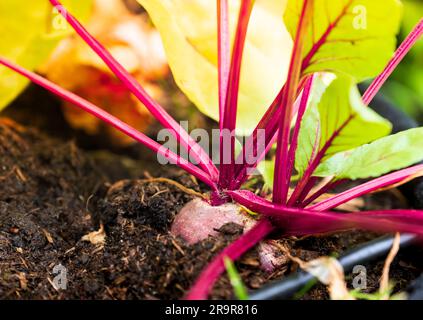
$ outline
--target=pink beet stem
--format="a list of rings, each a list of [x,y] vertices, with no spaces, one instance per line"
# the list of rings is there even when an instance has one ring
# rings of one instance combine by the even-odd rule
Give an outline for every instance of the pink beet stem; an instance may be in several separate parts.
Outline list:
[[[300,81],[302,56],[305,39],[305,35],[310,21],[310,17],[312,1],[308,0],[304,0],[301,14],[294,43],[286,85],[282,98],[280,108],[283,108],[281,121],[279,127],[279,134],[277,142],[276,158],[275,163],[275,176],[273,190],[273,201],[279,203],[286,203],[288,193],[290,177],[292,169],[289,165],[288,161],[290,132],[293,106],[295,101],[298,85]]]
[[[393,58],[389,61],[387,65],[383,71],[372,83],[366,91],[363,96],[363,100],[366,105],[370,103],[386,81],[398,65],[406,55],[409,51],[420,38],[422,34],[423,30],[423,20],[422,18],[412,31],[406,38],[399,47],[396,51]]]
[[[122,82],[146,107],[157,120],[174,135],[181,144],[193,157],[207,173],[211,176],[212,180],[217,181],[218,171],[210,158],[206,153],[172,117],[167,113],[165,109],[152,99],[139,83],[135,79],[130,73],[126,71],[120,63],[114,59],[112,55],[82,26],[78,20],[65,10],[63,5],[58,0],[49,0],[53,6],[61,9],[59,11],[78,34],[93,50],[106,64],[111,70]]]
[[[263,159],[268,150],[271,148],[277,137],[277,130],[281,112],[279,107],[283,91],[285,87],[284,86],[264,115],[255,129],[248,139],[240,154],[237,159],[236,163],[238,163],[236,174],[236,180],[235,178],[231,189],[236,190],[245,182],[248,177],[248,173],[249,169],[254,169],[257,165],[259,161],[254,161],[255,159],[254,155],[257,154],[258,140],[263,139],[266,145],[265,149],[265,153],[260,155],[259,160]],[[264,132],[264,137],[260,136],[259,132]]]
[[[278,136],[278,127],[282,111],[278,106],[280,106],[282,96],[286,86],[284,85],[278,95],[269,107],[257,126],[256,127],[253,132],[248,138],[246,144],[243,148],[236,161],[237,165],[236,172],[236,177],[230,190],[238,190],[248,178],[250,173],[259,163],[266,155],[269,152],[276,141]],[[300,103],[301,92],[304,88],[307,77],[306,77],[300,81],[297,92],[297,100],[293,110],[298,110],[300,106],[296,106]],[[265,143],[264,151],[257,157],[258,142],[262,138]],[[259,132],[264,131],[264,138]]]
[[[392,210],[364,211],[356,213],[351,213],[343,214],[339,213],[298,208],[289,207],[271,202],[256,195],[249,191],[242,190],[238,191],[228,191],[228,193],[235,201],[251,210],[273,218],[276,224],[283,230],[284,234],[295,236],[302,236],[312,234],[333,232],[347,229],[360,228],[380,232],[394,232],[398,231],[423,235],[423,211],[415,210]]]
[[[220,171],[219,184],[221,188],[228,188],[232,182],[234,177],[235,155],[235,138],[233,132],[235,131],[236,123],[239,90],[242,59],[249,21],[254,3],[254,0],[245,0],[241,2],[235,39],[228,81],[226,99],[224,109],[224,114],[220,144]],[[226,142],[222,135],[225,134],[230,134],[229,159],[225,159],[227,148]]]
[[[228,4],[228,0],[217,0],[218,24],[218,60],[219,70],[218,74],[219,88],[219,125],[221,132],[223,128],[224,116],[224,111],[227,91],[228,89],[228,82],[230,67],[230,44],[229,21]]]
[[[323,211],[330,210],[337,207],[342,204],[347,202],[353,199],[361,196],[389,186],[394,185],[410,178],[411,177],[415,177],[423,175],[423,165],[417,165],[412,167],[408,168],[392,173],[386,175],[370,181],[348,190],[338,194],[330,198],[309,207],[307,208],[311,210]]]
[[[353,115],[351,115],[343,122],[339,128],[334,131],[328,140],[323,147],[319,150],[317,154],[312,160],[305,172],[303,176],[297,184],[288,202],[289,205],[293,205],[299,201],[307,197],[308,193],[313,187],[309,185],[314,181],[311,181],[312,176],[315,171],[323,158],[335,139],[337,137],[353,118]],[[318,143],[315,147],[319,147]]]
[[[337,186],[345,182],[345,180],[335,180],[337,181],[330,180],[328,182],[315,192],[304,200],[301,200],[301,202],[298,206],[302,208],[304,208],[324,194],[333,189]]]

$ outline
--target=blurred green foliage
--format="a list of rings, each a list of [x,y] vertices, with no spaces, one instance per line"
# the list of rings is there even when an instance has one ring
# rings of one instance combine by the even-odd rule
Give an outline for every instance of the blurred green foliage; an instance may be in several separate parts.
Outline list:
[[[391,78],[383,88],[382,93],[391,100],[399,107],[408,114],[423,123],[423,41],[419,41],[405,58],[395,71]],[[404,8],[404,13],[401,31],[399,35],[399,40],[401,43],[423,16],[423,1],[419,0],[403,0]]]
[[[225,256],[224,262],[230,282],[234,290],[235,297],[239,300],[248,300],[248,293],[246,288],[243,283],[241,278],[233,262],[230,258],[226,257]]]

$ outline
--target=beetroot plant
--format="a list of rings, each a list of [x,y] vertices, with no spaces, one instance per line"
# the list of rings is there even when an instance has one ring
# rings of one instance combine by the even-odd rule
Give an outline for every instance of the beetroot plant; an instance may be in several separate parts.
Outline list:
[[[187,95],[204,113],[219,119],[220,141],[220,165],[216,165],[205,150],[174,120],[82,25],[66,10],[59,10],[79,36],[86,42],[128,89],[175,138],[190,155],[191,162],[89,102],[0,56],[0,63],[121,131],[197,178],[211,188],[208,194],[187,204],[177,216],[171,231],[192,244],[214,234],[216,229],[230,221],[244,226],[244,234],[218,254],[200,275],[186,297],[190,299],[205,299],[215,281],[225,269],[225,259],[235,260],[268,236],[277,237],[312,235],[356,228],[380,232],[398,231],[423,235],[423,210],[391,210],[342,213],[334,211],[338,206],[360,196],[400,185],[423,174],[423,165],[415,165],[423,159],[423,127],[390,135],[391,124],[367,107],[389,76],[422,34],[422,20],[393,54],[401,7],[398,0],[303,0],[299,1],[255,0],[234,1],[228,0],[206,1],[201,5],[213,7],[216,14],[216,37],[211,37],[217,56],[197,68],[198,52],[211,45],[210,38],[199,36],[189,43],[187,32],[195,33],[194,25],[185,22],[178,25],[177,16],[184,13],[196,16],[193,8],[202,1],[176,1],[139,0],[160,32],[176,82]],[[274,145],[276,145],[272,196],[266,198],[241,188]],[[263,14],[270,11],[278,16],[280,24],[289,34],[280,32],[281,38],[273,38],[268,34],[255,34],[257,41],[247,42],[250,19],[266,24]],[[264,92],[274,94],[269,105],[260,105],[261,119],[252,131],[250,125],[257,113],[249,114],[249,102],[253,110]],[[319,201],[320,197],[347,181],[371,178],[364,183]],[[275,262],[272,250],[266,243],[260,243],[260,258],[265,269],[271,269]],[[275,65],[268,65],[262,55],[253,53],[264,46],[271,51],[276,48],[285,49],[286,56],[272,55]],[[247,59],[259,76],[242,80],[245,52],[251,53]],[[383,68],[362,97],[355,84],[378,74]],[[248,138],[239,153],[235,152],[236,134],[247,134]],[[240,116],[246,120],[239,129],[236,120]],[[58,0],[49,0],[53,6],[63,8]],[[208,72],[216,72],[216,81],[210,79]],[[231,20],[233,10],[238,13],[235,22]],[[265,76],[262,70],[279,75]],[[264,84],[265,88],[259,92],[253,91]],[[284,43],[270,42],[286,38]],[[216,102],[212,97],[216,86]],[[211,82],[209,87],[203,80]],[[186,78],[195,74],[193,79]]]

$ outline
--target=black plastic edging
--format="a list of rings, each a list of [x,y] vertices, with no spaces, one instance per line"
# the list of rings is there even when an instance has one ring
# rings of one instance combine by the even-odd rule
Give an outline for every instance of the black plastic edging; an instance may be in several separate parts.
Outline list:
[[[345,272],[351,272],[355,265],[367,264],[378,260],[386,256],[389,252],[392,246],[394,240],[394,236],[385,236],[356,247],[343,255],[338,259]],[[282,281],[277,282],[264,287],[256,291],[250,295],[250,300],[266,300],[289,299],[309,283],[316,280],[311,274],[303,271],[300,271],[295,274],[287,277]],[[400,241],[400,249],[408,246],[417,240],[416,236],[408,234],[402,234]]]

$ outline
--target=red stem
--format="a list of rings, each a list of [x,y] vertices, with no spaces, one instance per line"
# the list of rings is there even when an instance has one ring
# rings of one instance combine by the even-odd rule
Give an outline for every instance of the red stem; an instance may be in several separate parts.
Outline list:
[[[300,236],[325,233],[357,228],[365,229],[380,232],[393,232],[398,231],[418,234],[423,236],[423,211],[413,210],[392,210],[364,211],[357,213],[340,214],[340,213],[288,207],[268,201],[246,190],[230,191],[227,193],[237,202],[255,212],[260,212],[263,216],[272,217],[274,222],[282,229],[285,235]]]
[[[240,80],[241,67],[244,48],[250,17],[254,3],[254,0],[245,0],[241,2],[235,39],[228,82],[223,121],[220,143],[220,167],[219,186],[222,188],[228,188],[230,185],[234,177],[235,155],[235,136],[234,136],[236,125],[238,99]],[[227,150],[226,139],[222,135],[230,135],[229,158],[227,160],[225,151]]]
[[[221,132],[223,128],[224,110],[225,104],[228,87],[228,82],[230,66],[230,44],[229,21],[228,4],[228,0],[217,0],[218,33],[218,62],[219,70],[218,74],[219,88],[219,124]]]
[[[402,43],[396,51],[393,58],[389,61],[387,65],[383,71],[372,83],[366,91],[363,96],[363,102],[367,105],[371,102],[377,93],[381,88],[391,74],[413,46],[418,41],[421,36],[423,32],[423,20],[422,18],[412,31]]]
[[[285,86],[284,86],[279,93],[268,109],[251,135],[248,139],[235,163],[241,164],[237,166],[236,178],[235,178],[231,189],[236,190],[245,182],[248,177],[248,173],[250,169],[254,169],[258,164],[254,155],[258,153],[258,141],[265,141],[265,152],[258,159],[263,159],[268,150],[269,150],[275,141],[274,139],[275,135],[277,136],[277,130],[279,121],[281,114],[281,109],[277,107],[281,104],[280,103]],[[262,135],[264,132],[264,138]]]
[[[301,202],[298,207],[304,208],[305,207],[317,199],[322,195],[328,192],[328,191],[345,182],[345,180],[338,180],[336,181],[329,181],[318,190],[314,193],[304,200],[300,200]]]
[[[0,64],[20,74],[35,83],[43,87],[58,96],[107,123],[144,145],[155,152],[163,155],[172,163],[177,165],[216,190],[216,185],[211,179],[209,175],[200,169],[145,135],[108,113],[93,104],[38,75],[27,70],[1,57],[0,58]]]
[[[232,190],[236,190],[240,188],[244,182],[248,179],[249,175],[258,164],[265,156],[272,147],[275,142],[276,142],[278,134],[278,125],[280,121],[281,113],[280,103],[285,86],[285,84],[272,103],[247,141],[246,146],[243,147],[242,151],[236,161],[238,165],[237,170],[236,178],[233,183]],[[264,152],[256,158],[258,142],[261,137],[265,144]],[[305,85],[305,79],[301,79],[297,92],[299,96]],[[258,134],[263,131],[264,133],[264,139]]]
[[[301,14],[295,39],[289,70],[288,77],[285,90],[281,100],[282,116],[279,127],[279,134],[277,144],[275,167],[275,176],[273,190],[273,201],[277,203],[286,203],[288,193],[290,176],[290,172],[288,160],[288,152],[291,122],[292,118],[292,110],[296,95],[300,78],[302,57],[303,48],[305,40],[304,36],[310,19],[310,8],[312,0],[304,0]]]
[[[191,138],[187,132],[167,113],[163,107],[153,100],[143,88],[130,73],[126,71],[120,63],[114,59],[112,55],[83,27],[77,19],[64,9],[65,8],[58,0],[49,0],[53,6],[60,8],[59,11],[67,21],[78,34],[93,50],[106,64],[116,76],[146,107],[157,120],[174,135],[181,144],[210,176],[212,180],[217,181],[218,171],[210,158],[207,154],[198,144],[195,140]]]
[[[347,202],[353,199],[380,189],[394,185],[418,176],[423,175],[423,165],[417,165],[392,173],[388,174],[360,185],[338,194],[317,204],[307,207],[311,210],[323,211],[330,210],[337,207],[342,204]]]
[[[304,186],[301,190],[297,197],[291,197],[288,202],[288,206],[300,207],[301,202],[307,197],[309,193],[313,188],[318,180],[318,179],[319,178],[311,176],[306,182]]]

